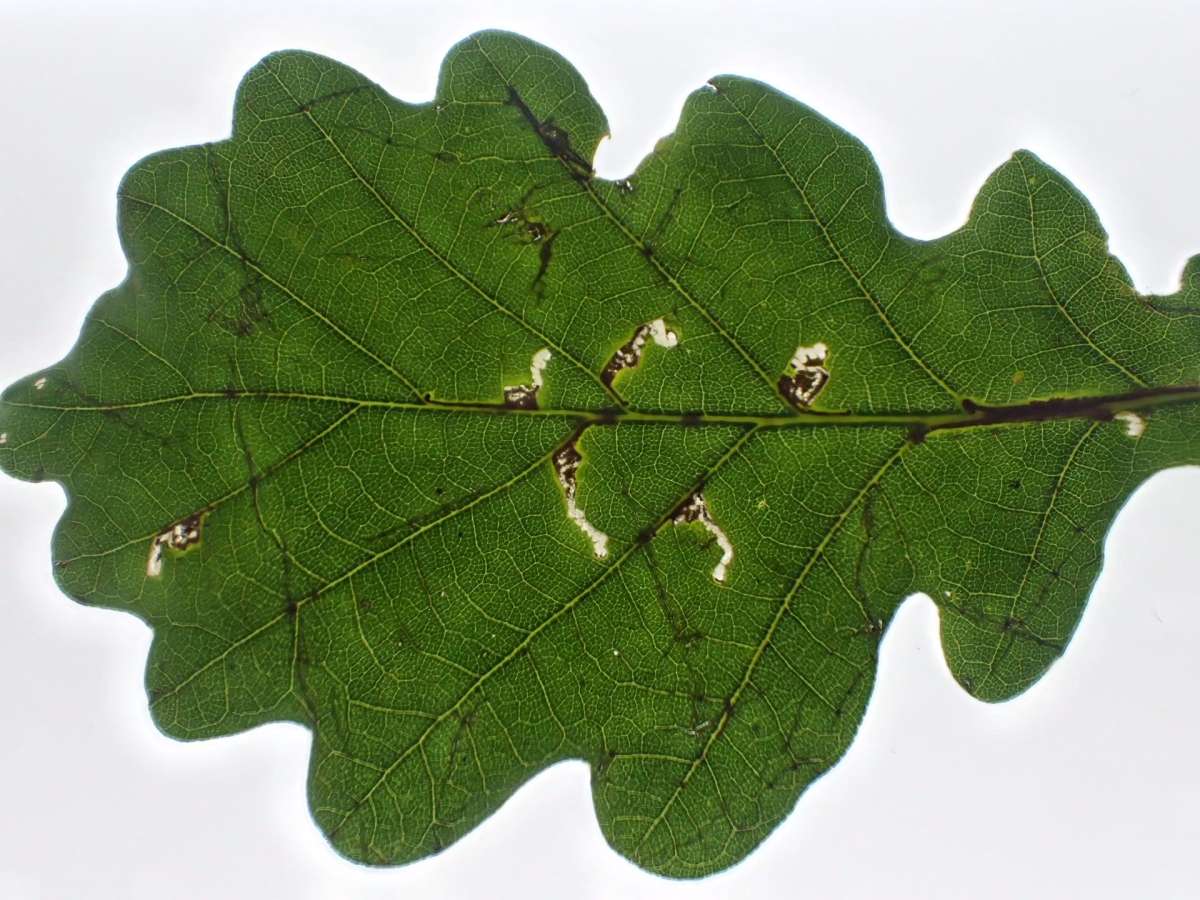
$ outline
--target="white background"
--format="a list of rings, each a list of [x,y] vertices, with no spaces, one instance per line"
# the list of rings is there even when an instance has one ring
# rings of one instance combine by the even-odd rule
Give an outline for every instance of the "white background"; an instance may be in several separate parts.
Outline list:
[[[304,793],[309,734],[297,726],[274,725],[218,741],[182,745],[159,735],[149,717],[141,680],[150,633],[130,616],[83,608],[60,596],[51,579],[48,538],[64,504],[59,488],[0,479],[0,898],[499,897],[1174,897],[1197,896],[1199,759],[1200,615],[1200,469],[1162,473],[1136,494],[1108,537],[1108,562],[1072,647],[1042,683],[1014,702],[992,707],[971,700],[951,682],[941,658],[933,605],[922,596],[906,602],[885,640],[877,689],[858,739],[843,762],[802,798],[796,811],[746,863],[704,882],[668,882],[641,872],[607,848],[595,823],[584,763],[563,763],[533,780],[488,822],[437,858],[389,871],[357,867],[332,853],[308,816]],[[88,305],[125,273],[114,226],[115,190],[123,170],[146,152],[226,136],[236,82],[261,55],[287,46],[321,51],[351,64],[405,100],[431,98],[439,62],[451,43],[484,26],[517,30],[560,50],[582,71],[609,117],[614,138],[600,149],[600,174],[621,177],[668,131],[686,93],[721,71],[758,77],[811,104],[865,140],[883,169],[891,217],[906,233],[931,238],[959,225],[985,175],[1018,147],[1029,147],[1073,179],[1094,203],[1140,290],[1173,291],[1186,255],[1200,250],[1200,63],[1195,62],[1200,10],[1194,3],[890,2],[620,4],[523,2],[306,3],[15,4],[0,1],[0,386],[65,354]]]

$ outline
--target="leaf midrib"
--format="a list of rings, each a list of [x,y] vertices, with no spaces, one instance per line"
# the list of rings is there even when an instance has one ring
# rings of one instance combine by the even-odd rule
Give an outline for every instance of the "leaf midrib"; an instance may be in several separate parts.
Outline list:
[[[494,402],[441,400],[434,398],[421,402],[378,399],[294,390],[266,389],[235,389],[203,390],[133,401],[87,404],[59,404],[0,399],[0,404],[19,408],[59,412],[100,413],[135,410],[186,402],[214,400],[258,400],[305,401],[425,413],[457,413],[524,418],[569,418],[583,425],[606,425],[642,423],[691,427],[741,425],[771,428],[854,426],[859,427],[926,427],[930,430],[1023,423],[1071,418],[1108,418],[1119,412],[1135,412],[1162,406],[1200,401],[1200,383],[1181,383],[1107,394],[1078,394],[1031,398],[1022,403],[990,404],[971,402],[963,407],[933,411],[875,411],[863,412],[811,410],[780,414],[744,412],[658,411],[633,408],[612,409],[579,407],[523,408]]]

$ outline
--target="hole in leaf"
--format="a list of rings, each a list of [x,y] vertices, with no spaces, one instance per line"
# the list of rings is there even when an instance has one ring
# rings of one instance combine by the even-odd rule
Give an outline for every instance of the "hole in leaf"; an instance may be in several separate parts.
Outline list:
[[[1126,435],[1133,438],[1137,438],[1141,436],[1145,430],[1147,423],[1146,418],[1136,412],[1128,411],[1123,411],[1115,414],[1114,418],[1125,424],[1125,431]]]
[[[713,520],[702,492],[696,491],[678,508],[673,517],[673,522],[680,524],[695,522],[700,522],[717,543],[722,555],[712,572],[713,579],[724,584],[734,556],[734,548],[726,533]]]
[[[638,327],[630,341],[618,349],[604,369],[601,376],[605,384],[611,386],[617,374],[623,370],[636,367],[639,363],[648,340],[664,348],[674,348],[678,343],[678,334],[667,327],[664,319],[660,317]]]
[[[169,548],[182,553],[200,542],[203,513],[196,513],[177,522],[155,536],[152,540],[147,563],[146,573],[148,577],[159,577],[162,572],[165,551]]]
[[[830,374],[826,364],[828,355],[828,346],[821,341],[809,346],[802,345],[797,348],[784,374],[780,379],[779,386],[781,393],[797,407],[808,407],[829,381]]]
[[[568,516],[592,542],[594,552],[597,558],[605,558],[608,553],[607,547],[608,536],[590,523],[576,502],[577,484],[577,472],[582,459],[572,439],[554,455],[553,459],[557,475],[565,493]]]
[[[536,409],[538,392],[544,383],[544,371],[552,355],[548,348],[542,348],[533,354],[530,367],[530,383],[504,387],[504,402],[507,407],[517,409]]]

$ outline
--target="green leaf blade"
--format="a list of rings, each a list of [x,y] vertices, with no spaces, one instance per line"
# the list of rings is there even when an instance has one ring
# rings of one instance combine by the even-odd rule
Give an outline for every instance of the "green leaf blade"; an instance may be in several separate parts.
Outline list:
[[[552,51],[512,35],[484,32],[450,51],[432,103],[404,104],[340,63],[293,50],[265,58],[240,85],[230,140],[148,156],[121,183],[120,230],[131,274],[96,303],[67,359],[8,388],[0,402],[0,467],[17,477],[62,482],[70,500],[52,547],[60,586],[79,601],[132,611],[155,629],[146,682],[156,723],[176,738],[209,738],[281,719],[313,728],[310,797],[316,820],[343,854],[369,863],[404,863],[443,849],[496,809],[524,781],[560,758],[589,760],[600,823],[613,847],[654,872],[692,878],[735,864],[763,839],[849,747],[873,687],[879,641],[900,601],[921,590],[940,605],[945,658],[959,683],[980,699],[1001,700],[1027,689],[1065,649],[1100,567],[1103,536],[1122,502],[1150,473],[1200,460],[1200,331],[1194,259],[1176,296],[1138,296],[1086,200],[1056,171],[1022,150],[987,179],[963,228],[933,242],[908,239],[887,222],[880,172],[861,143],[805,107],[759,83],[723,75],[687,99],[679,125],[625,182],[596,178],[589,163],[608,125],[577,72]]]

